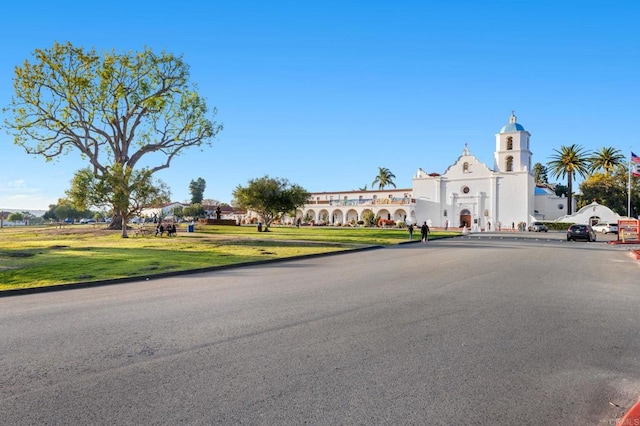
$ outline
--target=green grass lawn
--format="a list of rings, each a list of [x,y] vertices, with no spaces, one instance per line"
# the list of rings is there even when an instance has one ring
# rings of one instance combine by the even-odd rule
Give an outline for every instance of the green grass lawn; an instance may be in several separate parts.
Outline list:
[[[0,229],[0,291],[15,289],[134,277],[143,277],[166,272],[174,272],[218,266],[347,250],[370,245],[394,245],[408,240],[408,231],[397,229],[309,227],[273,227],[270,232],[258,232],[254,226],[220,226],[196,225],[195,232],[188,233],[185,226],[181,227],[176,237],[155,237],[151,234],[136,238],[132,230],[128,239],[121,238],[121,231],[110,231],[100,225],[72,225],[61,228],[49,226],[7,227]],[[432,238],[457,235],[456,232],[434,231]]]

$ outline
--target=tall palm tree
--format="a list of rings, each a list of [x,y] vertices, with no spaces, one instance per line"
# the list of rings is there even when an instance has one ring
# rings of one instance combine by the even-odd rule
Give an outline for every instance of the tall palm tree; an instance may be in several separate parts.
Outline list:
[[[371,186],[375,186],[377,183],[380,190],[384,189],[384,187],[388,186],[392,186],[395,188],[396,186],[393,180],[395,176],[388,168],[378,167],[379,171],[378,174],[373,181]]]
[[[605,176],[607,176],[619,165],[624,164],[625,157],[620,150],[610,147],[604,147],[599,151],[593,153],[589,159],[591,172],[603,169]]]
[[[567,197],[568,201],[567,206],[567,215],[571,215],[572,211],[572,189],[573,179],[578,175],[585,177],[589,171],[589,152],[584,150],[582,146],[574,144],[570,146],[562,146],[560,150],[554,150],[555,154],[551,158],[551,160],[548,164],[549,170],[554,177],[567,178]]]

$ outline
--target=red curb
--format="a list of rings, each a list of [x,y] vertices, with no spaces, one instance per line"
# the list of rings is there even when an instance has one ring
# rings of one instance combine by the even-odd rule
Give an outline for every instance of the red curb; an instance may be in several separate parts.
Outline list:
[[[638,401],[631,408],[618,422],[615,426],[635,426],[640,425],[640,401]]]

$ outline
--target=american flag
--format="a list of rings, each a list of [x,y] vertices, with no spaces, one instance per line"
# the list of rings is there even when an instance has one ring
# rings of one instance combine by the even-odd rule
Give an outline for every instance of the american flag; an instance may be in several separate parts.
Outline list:
[[[631,152],[631,169],[633,176],[640,177],[640,157]]]

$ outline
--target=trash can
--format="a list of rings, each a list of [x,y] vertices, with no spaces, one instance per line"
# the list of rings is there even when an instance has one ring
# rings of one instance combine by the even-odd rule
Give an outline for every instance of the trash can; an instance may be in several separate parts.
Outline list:
[[[193,224],[189,224],[188,227],[187,231],[190,233],[194,232],[195,228],[195,225]]]

